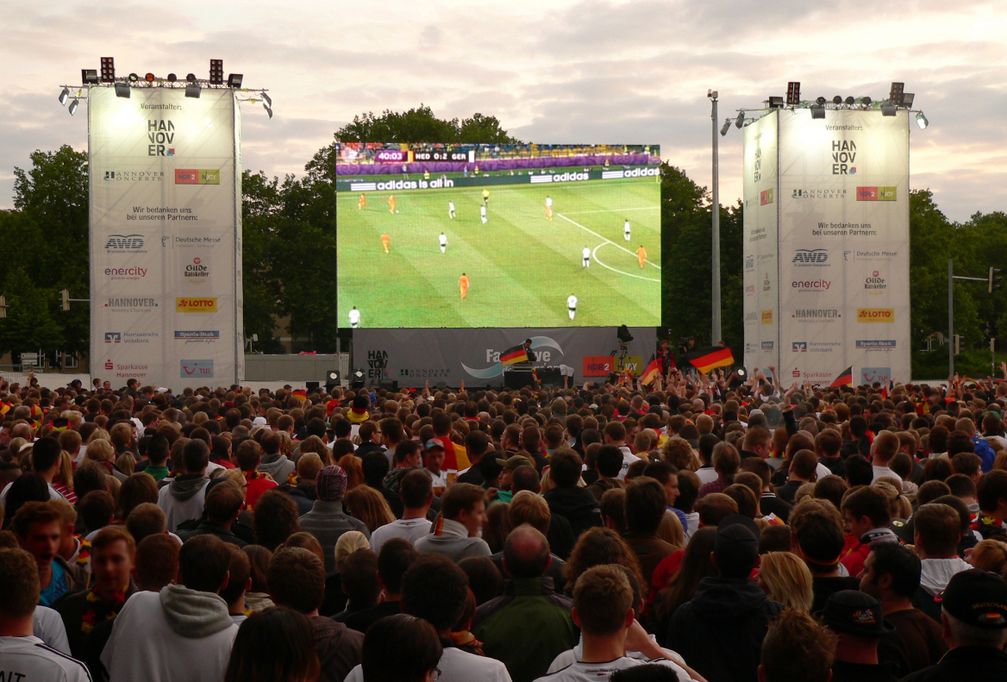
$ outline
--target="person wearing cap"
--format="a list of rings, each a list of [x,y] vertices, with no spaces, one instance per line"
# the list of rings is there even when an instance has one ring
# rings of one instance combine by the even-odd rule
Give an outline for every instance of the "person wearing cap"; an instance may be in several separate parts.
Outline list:
[[[347,473],[337,465],[328,465],[320,471],[316,480],[316,499],[310,512],[300,517],[299,524],[301,530],[312,534],[320,542],[325,560],[327,575],[332,575],[336,570],[334,556],[334,549],[340,537],[346,532],[352,530],[359,531],[369,538],[370,534],[365,523],[347,514],[344,510],[341,502],[347,486]]]
[[[436,439],[430,438],[424,443],[423,454],[423,465],[426,470],[431,476],[433,488],[441,492],[447,487],[446,472],[441,471],[445,455],[444,445]]]
[[[1007,680],[1007,654],[1003,651],[1007,643],[1007,583],[997,575],[976,568],[954,574],[943,594],[941,620],[945,639],[950,649],[938,663],[903,678],[903,682],[957,682],[961,680]]]
[[[771,620],[781,612],[783,605],[769,599],[759,586],[748,578],[759,562],[759,532],[753,520],[739,515],[731,515],[722,520],[718,528],[711,560],[717,571],[717,575],[701,579],[693,599],[676,608],[661,644],[676,651],[709,682],[755,682],[761,646]]]
[[[832,668],[832,682],[892,682],[896,679],[892,670],[878,661],[878,645],[882,637],[890,636],[894,630],[891,625],[884,621],[880,604],[874,597],[857,590],[841,590],[830,595],[822,612],[818,614],[820,619],[837,637],[835,656]]]

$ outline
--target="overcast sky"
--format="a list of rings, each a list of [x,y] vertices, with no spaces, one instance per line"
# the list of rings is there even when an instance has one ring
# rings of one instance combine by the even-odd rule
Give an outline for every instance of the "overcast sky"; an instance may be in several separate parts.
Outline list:
[[[428,104],[443,118],[492,113],[519,139],[541,142],[659,142],[664,159],[683,168],[698,184],[710,186],[710,88],[720,91],[721,120],[742,107],[758,107],[769,94],[784,95],[788,80],[801,80],[803,97],[843,95],[886,97],[891,80],[902,80],[932,124],[924,132],[912,127],[911,186],[932,189],[939,205],[950,218],[962,221],[975,211],[1007,210],[1007,0],[953,4],[942,0],[904,0],[899,2],[775,0],[763,3],[722,0],[469,0],[210,3],[178,0],[172,3],[86,2],[4,2],[0,3],[0,60],[5,70],[0,104],[0,207],[10,207],[14,166],[26,166],[32,149],[52,150],[64,143],[86,149],[86,117],[83,109],[72,119],[56,100],[60,83],[79,83],[81,67],[97,68],[100,56],[115,56],[117,72],[195,73],[206,78],[210,57],[223,58],[225,71],[243,72],[246,86],[269,88],[276,116],[269,122],[260,107],[248,106],[243,118],[244,167],[274,175],[300,173],[314,152],[331,141],[333,132],[358,113]],[[731,204],[741,195],[741,133],[733,128],[721,142],[721,202]]]

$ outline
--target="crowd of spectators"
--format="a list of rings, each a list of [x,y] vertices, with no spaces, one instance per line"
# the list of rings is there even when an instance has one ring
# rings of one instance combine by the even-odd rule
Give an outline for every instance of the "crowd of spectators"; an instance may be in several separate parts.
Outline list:
[[[1007,381],[950,382],[947,386],[784,387],[758,373],[747,381],[720,375],[669,378],[657,388],[621,383],[561,389],[309,390],[188,389],[178,394],[129,382],[123,389],[0,385],[0,679],[340,682],[657,680],[739,682],[1007,679]]]

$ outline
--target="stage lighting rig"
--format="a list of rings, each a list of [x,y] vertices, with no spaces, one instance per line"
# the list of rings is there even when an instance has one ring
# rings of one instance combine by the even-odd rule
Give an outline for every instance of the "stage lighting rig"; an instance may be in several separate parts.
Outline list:
[[[104,83],[115,83],[115,77],[114,58],[110,57],[102,57],[100,60],[100,81]]]
[[[726,118],[722,127],[720,131],[721,136],[726,136],[732,124],[732,120],[730,118]]]
[[[798,106],[800,103],[800,90],[801,86],[800,82],[788,82],[787,93],[787,98],[786,100],[787,106]]]
[[[70,92],[68,87],[63,87],[58,97],[58,100],[61,105],[65,106],[69,98]]]
[[[210,59],[209,83],[212,85],[223,85],[224,81],[223,63],[223,59]]]

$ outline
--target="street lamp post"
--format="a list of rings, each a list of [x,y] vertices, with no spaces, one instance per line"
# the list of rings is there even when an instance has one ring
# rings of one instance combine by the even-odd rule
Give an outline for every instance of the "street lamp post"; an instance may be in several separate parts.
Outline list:
[[[708,89],[708,97],[711,101],[712,108],[711,117],[712,139],[712,204],[711,208],[712,216],[712,279],[711,344],[718,344],[722,339],[721,310],[720,238],[719,201],[719,162],[718,139],[718,91]]]

